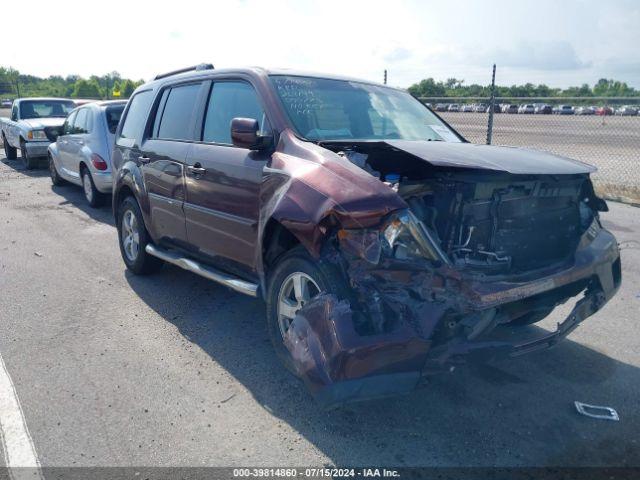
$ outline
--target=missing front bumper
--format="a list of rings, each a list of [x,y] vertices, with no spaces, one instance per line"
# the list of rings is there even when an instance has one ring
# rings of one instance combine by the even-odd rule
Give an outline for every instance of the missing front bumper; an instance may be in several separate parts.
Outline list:
[[[448,369],[455,365],[472,362],[484,362],[507,357],[516,357],[553,347],[568,335],[584,320],[598,311],[606,302],[606,296],[600,287],[588,290],[583,297],[577,302],[572,310],[562,323],[558,323],[555,331],[539,337],[535,339],[522,342],[488,341],[475,342],[460,340],[455,340],[447,344],[436,347],[430,353],[422,373],[426,375],[440,372]]]
[[[424,376],[446,371],[457,365],[473,362],[485,362],[493,359],[515,357],[554,346],[574,330],[580,323],[600,309],[615,293],[620,285],[620,258],[615,239],[604,229],[594,240],[579,247],[572,267],[536,281],[463,283],[460,290],[450,290],[446,283],[433,302],[415,302],[407,292],[409,285],[415,290],[431,278],[414,270],[405,275],[393,273],[385,277],[376,269],[372,273],[362,270],[357,272],[370,288],[393,299],[399,308],[392,313],[398,317],[393,329],[385,333],[362,335],[356,331],[354,320],[356,316],[349,303],[330,295],[319,296],[302,309],[293,321],[285,339],[285,344],[290,352],[297,374],[322,406],[328,407],[348,402],[409,392],[419,384]],[[585,294],[556,330],[532,340],[487,340],[487,335],[456,335],[445,340],[437,337],[435,328],[452,308],[458,308],[460,297],[477,312],[531,298],[536,295],[550,295],[556,289],[565,288],[580,284]],[[403,308],[411,310],[411,314],[400,320]],[[396,287],[384,292],[385,283]],[[404,288],[398,282],[403,278]]]
[[[555,331],[535,339],[520,343],[493,341],[470,341],[458,340],[430,349],[431,342],[406,336],[366,338],[357,336],[353,330],[344,327],[350,324],[351,312],[346,302],[341,302],[332,296],[322,296],[310,303],[303,314],[297,317],[292,324],[285,342],[293,357],[297,375],[303,380],[318,403],[326,409],[345,403],[407,393],[416,388],[424,377],[449,370],[455,366],[467,363],[482,363],[502,358],[515,357],[552,347],[574,330],[581,322],[599,310],[606,303],[605,294],[600,290],[589,292],[577,302],[570,314],[557,327]]]

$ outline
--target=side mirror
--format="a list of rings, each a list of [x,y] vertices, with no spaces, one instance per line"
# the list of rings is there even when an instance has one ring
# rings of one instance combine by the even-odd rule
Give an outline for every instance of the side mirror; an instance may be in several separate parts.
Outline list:
[[[250,149],[251,150],[263,150],[271,146],[272,140],[272,135],[259,135],[259,125],[257,120],[249,118],[241,118],[233,118],[231,122],[231,137],[233,145],[237,147]]]

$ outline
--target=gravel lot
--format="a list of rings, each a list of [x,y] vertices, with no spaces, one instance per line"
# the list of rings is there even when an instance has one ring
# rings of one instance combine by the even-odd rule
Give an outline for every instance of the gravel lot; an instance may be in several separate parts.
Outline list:
[[[39,459],[43,466],[220,465],[250,466],[321,465],[458,466],[640,465],[640,358],[638,316],[640,305],[640,251],[636,242],[623,249],[623,285],[617,297],[555,349],[488,366],[467,367],[432,379],[427,388],[404,397],[352,405],[333,412],[319,412],[301,384],[278,364],[267,337],[262,302],[241,296],[178,268],[168,267],[154,277],[138,278],[125,271],[118,249],[110,208],[92,210],[86,207],[79,187],[52,187],[46,170],[23,171],[20,160],[10,162],[0,155],[0,352],[16,389]],[[621,242],[640,239],[640,209],[613,203],[603,220]],[[619,411],[621,422],[600,421],[580,416],[573,409],[573,400],[612,406]],[[541,326],[551,328],[569,308],[564,306]]]

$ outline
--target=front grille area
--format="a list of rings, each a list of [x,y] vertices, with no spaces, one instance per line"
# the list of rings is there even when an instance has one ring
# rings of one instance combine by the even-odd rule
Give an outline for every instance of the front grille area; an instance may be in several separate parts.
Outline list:
[[[511,258],[511,267],[516,270],[526,270],[539,268],[563,259],[573,252],[578,242],[580,233],[580,221],[578,208],[574,199],[553,197],[549,198],[523,199],[510,205],[506,204],[498,208],[497,225],[493,238],[493,251]]]
[[[469,177],[465,182],[449,182],[436,185],[433,195],[424,198],[424,205],[434,205],[437,214],[423,215],[424,224],[435,226],[443,248],[457,265],[486,273],[522,272],[539,268],[568,259],[576,249],[582,232],[590,225],[591,218],[582,218],[580,204],[581,200],[580,193],[585,179],[580,177],[569,177],[531,176],[527,178],[509,176],[490,181],[471,182]]]

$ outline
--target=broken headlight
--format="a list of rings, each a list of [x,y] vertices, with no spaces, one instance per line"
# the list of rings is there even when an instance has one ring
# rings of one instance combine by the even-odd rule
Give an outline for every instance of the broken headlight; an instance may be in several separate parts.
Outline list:
[[[394,216],[383,231],[382,234],[394,258],[403,259],[407,259],[410,257],[420,257],[422,251],[419,244],[413,236],[407,224],[400,218]]]
[[[337,233],[341,248],[373,264],[377,264],[383,251],[389,256],[402,260],[417,258],[439,261],[449,264],[449,260],[440,248],[438,243],[434,236],[408,209],[391,215],[384,223],[380,230],[365,229],[341,230]]]
[[[410,210],[406,210],[399,213],[392,215],[383,229],[382,234],[386,242],[394,257],[400,259],[408,259],[414,257],[419,257],[442,262],[449,263],[447,258],[440,248],[435,237],[423,223],[417,219]]]

